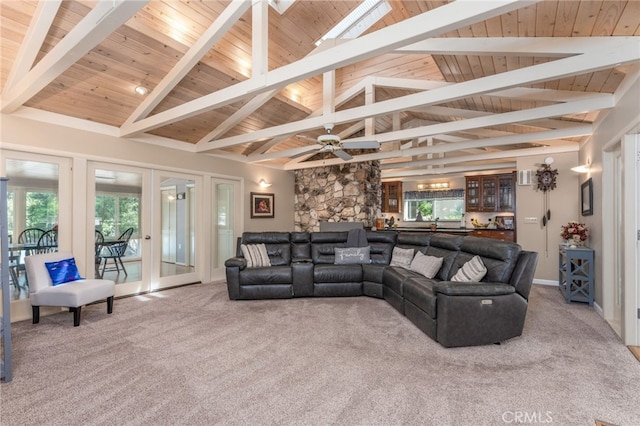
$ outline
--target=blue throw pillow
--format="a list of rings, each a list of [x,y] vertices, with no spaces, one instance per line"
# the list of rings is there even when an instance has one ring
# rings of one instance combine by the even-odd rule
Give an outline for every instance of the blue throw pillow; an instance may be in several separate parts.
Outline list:
[[[53,286],[55,286],[69,282],[83,279],[79,273],[74,258],[70,258],[54,262],[45,262],[45,265],[52,280]]]

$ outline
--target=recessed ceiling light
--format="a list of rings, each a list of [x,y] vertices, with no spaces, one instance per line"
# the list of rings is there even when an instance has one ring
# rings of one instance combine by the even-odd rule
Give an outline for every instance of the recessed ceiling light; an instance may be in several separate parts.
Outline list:
[[[150,90],[143,86],[138,86],[135,88],[135,92],[140,95],[144,95],[148,94],[149,91]]]

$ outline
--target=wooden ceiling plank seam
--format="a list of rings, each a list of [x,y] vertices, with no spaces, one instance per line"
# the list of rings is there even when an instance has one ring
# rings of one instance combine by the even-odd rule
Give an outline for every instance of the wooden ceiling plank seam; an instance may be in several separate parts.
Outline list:
[[[627,1],[619,1],[611,0],[603,3],[602,7],[599,12],[591,35],[596,36],[608,35],[613,33],[624,10],[624,7]]]
[[[602,6],[603,2],[601,1],[580,1],[578,10],[574,24],[572,36],[590,36],[592,35],[597,16]]]
[[[85,54],[133,16],[149,0],[134,1],[112,0],[102,0],[62,40],[3,96],[2,112],[10,114],[41,90]]]
[[[559,1],[556,13],[555,24],[553,30],[553,37],[569,37],[572,35],[573,27],[579,7],[580,2],[574,1]]]
[[[38,4],[22,43],[16,56],[16,61],[13,66],[5,84],[3,92],[6,93],[13,88],[18,79],[27,74],[33,66],[38,53],[52,25],[62,1],[60,0],[53,0],[49,1],[40,1]]]
[[[365,118],[370,115],[380,115],[390,113],[397,110],[403,110],[440,103],[444,101],[451,100],[511,87],[523,85],[574,74],[593,71],[620,63],[637,62],[640,58],[640,54],[633,39],[616,39],[616,44],[607,45],[605,50],[596,48],[589,50],[586,54],[572,56],[552,62],[535,65],[531,67],[485,77],[479,79],[425,92],[421,92],[363,107],[359,107],[334,113],[335,123],[353,121]],[[308,119],[297,122],[291,122],[286,125],[263,129],[244,136],[217,140],[210,149],[267,138],[275,137],[281,131],[294,133],[318,126],[318,120]]]
[[[242,1],[243,2],[232,2],[222,13],[209,27],[205,32],[188,50],[171,70],[141,103],[123,124],[120,129],[125,128],[143,117],[147,116],[170,92],[189,72],[198,62],[222,37],[244,13],[251,7],[251,3]]]
[[[640,16],[640,2],[636,1],[628,1],[626,4],[623,15],[616,26],[612,34],[614,36],[636,36],[640,35],[640,23],[637,17]]]
[[[264,78],[252,79],[200,98],[183,105],[123,127],[120,136],[127,136],[145,131],[198,114],[203,110],[212,109],[221,104],[232,102],[244,97],[253,96],[276,87],[281,86],[351,63],[386,52],[428,37],[432,37],[447,30],[471,22],[481,20],[534,2],[526,0],[506,0],[497,4],[492,2],[451,3],[424,14],[412,18],[324,51],[269,72]]]

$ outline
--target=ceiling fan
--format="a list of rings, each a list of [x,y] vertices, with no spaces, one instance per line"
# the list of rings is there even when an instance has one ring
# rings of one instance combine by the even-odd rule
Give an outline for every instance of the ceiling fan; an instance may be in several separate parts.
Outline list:
[[[319,136],[315,139],[302,135],[297,135],[298,138],[320,144],[320,148],[316,150],[319,153],[328,152],[333,154],[345,161],[351,160],[353,158],[351,155],[344,151],[344,149],[379,149],[381,144],[377,141],[350,141],[342,142],[339,136],[331,133],[334,126],[332,122],[324,125],[324,127],[327,133]]]

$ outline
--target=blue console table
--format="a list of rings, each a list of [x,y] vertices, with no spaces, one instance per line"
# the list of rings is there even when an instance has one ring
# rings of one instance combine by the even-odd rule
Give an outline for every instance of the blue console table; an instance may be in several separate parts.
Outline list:
[[[567,304],[574,301],[587,303],[593,307],[594,297],[594,250],[587,247],[570,247],[561,245],[559,249],[559,287],[564,296]]]

